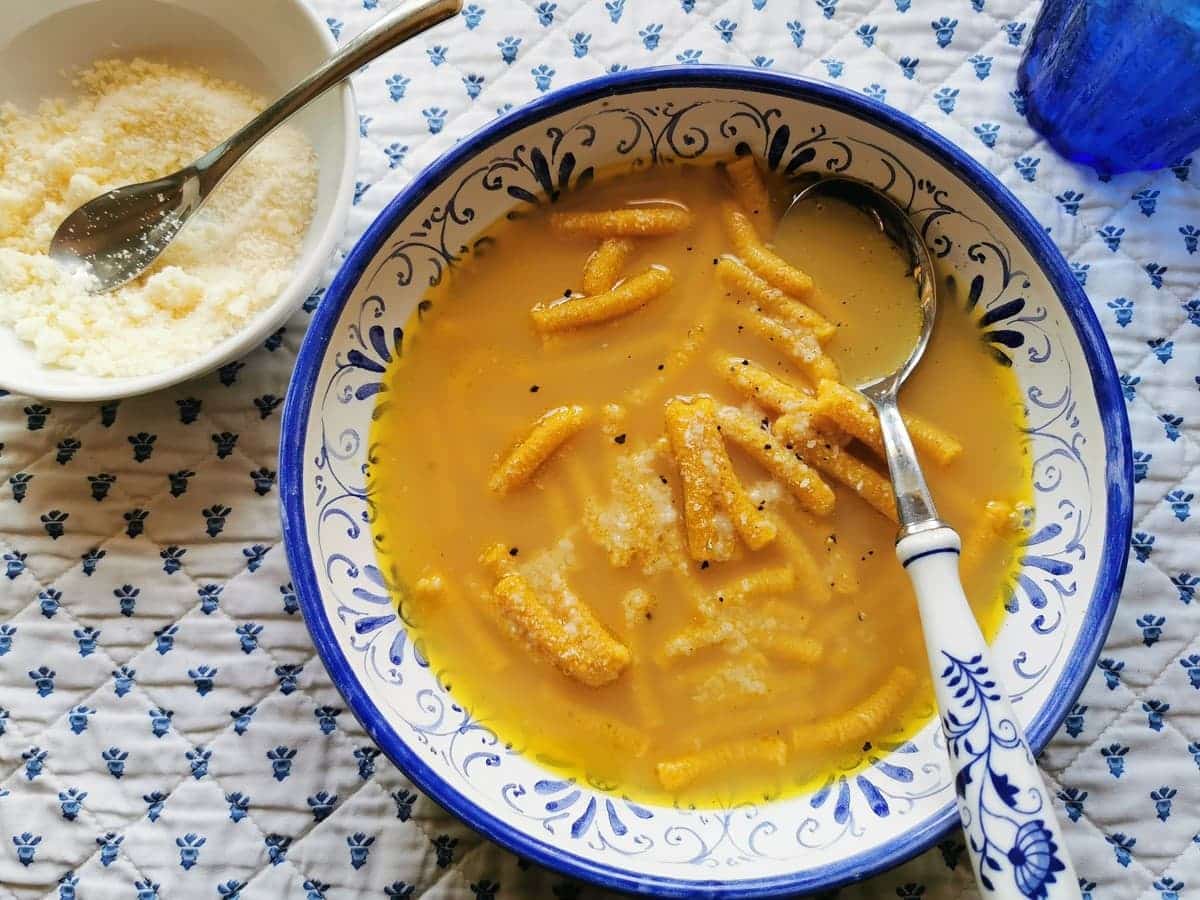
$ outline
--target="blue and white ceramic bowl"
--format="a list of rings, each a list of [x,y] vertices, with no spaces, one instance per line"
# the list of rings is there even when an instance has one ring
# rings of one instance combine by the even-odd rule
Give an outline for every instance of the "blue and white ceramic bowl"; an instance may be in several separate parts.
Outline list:
[[[871,750],[863,768],[840,774],[816,792],[779,802],[703,811],[637,805],[595,785],[569,781],[505,747],[504,740],[453,703],[397,617],[374,561],[366,475],[370,421],[385,367],[400,351],[400,330],[426,287],[454,266],[482,229],[507,210],[579,183],[604,166],[620,162],[717,158],[747,147],[777,170],[845,173],[882,187],[910,212],[935,255],[957,271],[987,341],[1014,367],[1027,405],[1037,510],[1007,619],[994,646],[995,658],[1033,747],[1044,747],[1090,674],[1118,599],[1131,525],[1131,476],[1128,426],[1111,357],[1083,293],[1044,230],[994,178],[946,140],[898,112],[836,88],[760,71],[688,67],[621,73],[567,88],[513,112],[458,145],[393,200],[352,251],[320,306],[301,350],[284,417],[281,467],[286,545],[304,614],[327,669],[374,740],[430,796],[472,826],[527,858],[610,887],[672,895],[755,896],[829,888],[899,863],[941,838],[958,820],[941,730],[934,723],[892,751]]]

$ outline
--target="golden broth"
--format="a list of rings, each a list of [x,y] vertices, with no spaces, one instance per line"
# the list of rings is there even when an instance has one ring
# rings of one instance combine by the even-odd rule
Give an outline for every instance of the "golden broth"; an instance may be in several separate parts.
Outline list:
[[[681,475],[664,443],[664,404],[675,395],[708,394],[719,404],[750,409],[747,399],[718,375],[714,354],[741,356],[798,385],[804,382],[773,343],[741,327],[737,298],[713,276],[716,260],[731,249],[717,210],[731,198],[729,185],[716,167],[674,164],[606,178],[552,205],[508,216],[492,226],[477,250],[449,271],[406,327],[403,355],[389,370],[372,435],[376,543],[402,609],[451,694],[506,742],[552,766],[647,800],[725,804],[794,790],[862,758],[865,743],[899,739],[922,725],[934,709],[916,606],[908,580],[893,554],[895,525],[842,485],[831,516],[806,513],[753,459],[731,446],[732,468],[754,499],[799,537],[816,564],[806,569],[782,539],[726,563],[687,562],[678,567],[617,566],[596,539],[597,517],[611,523],[614,467],[640,461],[646,497],[657,484],[681,511]],[[1030,470],[1021,432],[1023,417],[1015,376],[992,359],[956,298],[945,296],[927,356],[902,393],[902,406],[953,432],[964,452],[948,466],[925,461],[926,474],[943,516],[965,536],[964,585],[986,633],[995,634],[1020,533],[980,526],[984,504],[997,499],[1016,507],[1030,496]],[[826,347],[849,383],[906,354],[917,332],[915,291],[897,251],[858,213],[834,201],[811,207],[777,239],[776,249],[813,276],[817,289],[807,301],[840,327]],[[679,235],[636,239],[623,276],[660,264],[674,273],[674,287],[636,311],[604,324],[543,336],[530,325],[533,304],[579,293],[583,267],[598,240],[555,235],[548,224],[550,211],[612,209],[642,201],[682,203],[694,214],[694,226]],[[510,563],[533,575],[554,569],[633,659],[617,679],[598,688],[579,684],[505,633],[485,610],[496,576],[479,561],[482,548],[498,543],[508,549]],[[739,623],[777,614],[821,648],[820,660],[787,662],[772,654],[764,632],[671,658],[671,640],[721,613],[728,587],[741,577],[791,564],[798,574],[794,589],[724,607]],[[542,413],[575,403],[591,411],[591,421],[539,467],[530,482],[501,496],[487,487],[498,462]],[[843,713],[886,685],[898,665],[917,675],[917,687],[864,743],[814,748],[791,738]],[[657,764],[731,741],[778,734],[789,745],[784,766],[731,757],[681,790],[664,790]],[[641,587],[654,599],[650,609],[628,609],[629,592]],[[445,591],[433,598],[413,589],[433,575]],[[853,451],[882,472],[881,462],[861,448]],[[685,544],[678,521],[674,545]]]

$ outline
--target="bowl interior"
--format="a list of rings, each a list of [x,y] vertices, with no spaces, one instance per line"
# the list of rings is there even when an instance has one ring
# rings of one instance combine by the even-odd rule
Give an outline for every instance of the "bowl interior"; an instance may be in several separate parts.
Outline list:
[[[522,756],[442,691],[433,665],[410,642],[373,564],[368,487],[368,433],[382,370],[393,354],[383,338],[406,319],[426,288],[460,260],[478,232],[524,197],[569,185],[602,166],[715,158],[746,148],[785,172],[837,172],[868,180],[887,191],[908,211],[941,265],[952,270],[980,319],[981,335],[1015,369],[1027,404],[1037,513],[1008,615],[994,647],[996,662],[1032,745],[1042,747],[1085,682],[1110,620],[1123,571],[1129,523],[1128,430],[1112,364],[1082,292],[1040,227],[993,178],[939,138],[901,115],[842,91],[781,76],[707,67],[630,73],[571,88],[546,98],[462,143],[393,201],[350,256],[319,310],[302,349],[286,408],[280,472],[287,548],[306,619],[333,679],[383,750],[443,806],[520,853],[578,876],[624,889],[752,895],[828,888],[899,862],[933,843],[957,818],[942,732],[933,722],[912,740],[882,745],[813,793],[768,804],[702,811],[632,804],[613,786],[574,783]]]
[[[98,58],[135,56],[202,67],[219,76],[240,82],[266,98],[277,96],[324,61],[337,47],[327,28],[298,0],[50,0],[20,5],[0,19],[0,99],[31,111],[42,98],[73,96],[72,74]],[[209,370],[257,345],[316,286],[344,224],[352,189],[357,136],[352,97],[348,85],[329,92],[292,119],[314,146],[319,162],[317,205],[306,238],[298,253],[293,282],[286,294],[260,314],[249,329],[233,336],[182,367],[143,377],[103,378],[39,364],[31,350],[6,328],[0,328],[0,386],[48,399],[105,399],[153,390]]]

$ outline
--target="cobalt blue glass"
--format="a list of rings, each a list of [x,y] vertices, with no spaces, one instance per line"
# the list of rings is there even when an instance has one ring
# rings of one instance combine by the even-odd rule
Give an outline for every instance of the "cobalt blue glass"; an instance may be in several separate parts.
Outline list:
[[[1103,174],[1170,166],[1200,146],[1200,0],[1045,0],[1018,73],[1018,85],[1025,94],[1027,118],[1060,153],[1070,159],[1090,165]]]

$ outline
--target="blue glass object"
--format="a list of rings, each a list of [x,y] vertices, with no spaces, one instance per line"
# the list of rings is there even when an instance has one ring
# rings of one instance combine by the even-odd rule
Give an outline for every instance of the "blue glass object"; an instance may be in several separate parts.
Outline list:
[[[1026,98],[1028,119],[1062,155],[1108,174],[1171,165],[1200,146],[1200,0],[1046,0],[1019,68],[1018,83]]]

